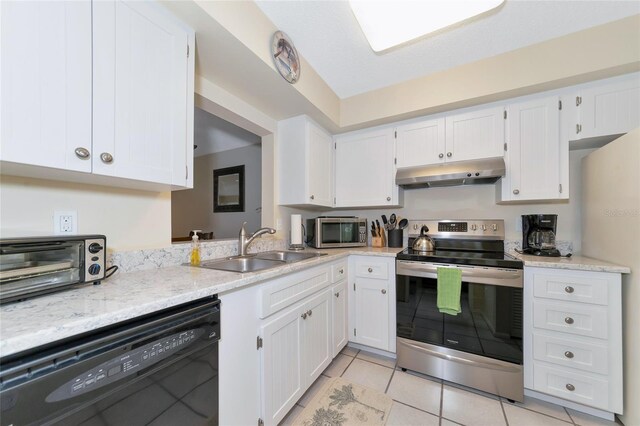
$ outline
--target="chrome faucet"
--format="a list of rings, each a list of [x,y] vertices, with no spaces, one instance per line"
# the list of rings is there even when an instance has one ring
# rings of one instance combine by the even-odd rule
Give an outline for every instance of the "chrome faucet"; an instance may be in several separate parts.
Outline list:
[[[271,234],[275,234],[276,230],[272,228],[266,227],[258,229],[257,231],[248,237],[246,231],[245,226],[247,222],[244,222],[241,228],[239,235],[238,248],[238,252],[239,256],[245,256],[247,253],[248,246],[252,243],[255,238],[263,234],[267,233]]]

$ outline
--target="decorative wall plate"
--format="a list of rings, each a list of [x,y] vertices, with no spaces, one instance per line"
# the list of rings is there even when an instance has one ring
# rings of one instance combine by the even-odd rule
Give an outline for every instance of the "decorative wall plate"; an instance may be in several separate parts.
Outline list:
[[[285,33],[278,31],[274,33],[272,45],[272,55],[276,68],[285,80],[294,85],[299,80],[300,74],[300,63],[298,54],[290,38]]]

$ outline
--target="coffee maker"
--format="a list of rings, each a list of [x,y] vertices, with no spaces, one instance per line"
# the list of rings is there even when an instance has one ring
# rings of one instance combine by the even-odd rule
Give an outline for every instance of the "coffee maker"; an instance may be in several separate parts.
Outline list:
[[[522,240],[523,253],[539,256],[557,257],[561,256],[560,252],[557,250],[555,241],[556,233],[557,215],[536,214],[532,215],[522,215],[522,220],[523,242]]]

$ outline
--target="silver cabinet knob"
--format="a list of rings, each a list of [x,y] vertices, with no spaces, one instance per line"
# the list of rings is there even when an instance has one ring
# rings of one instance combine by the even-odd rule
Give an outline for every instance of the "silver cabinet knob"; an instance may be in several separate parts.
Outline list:
[[[567,317],[564,319],[565,323],[566,323],[570,325],[574,323],[574,319],[570,317]]]
[[[342,267],[339,271],[340,274],[344,274],[344,270]]]
[[[77,157],[81,159],[87,159],[90,157],[90,153],[87,149],[82,147],[78,147],[74,151]]]
[[[387,201],[391,201],[391,197],[387,197],[386,201],[387,199]]]
[[[307,313],[309,317],[312,316],[312,310],[308,310]]]
[[[447,152],[447,156],[448,158],[452,157],[452,152]]]
[[[519,190],[518,189],[514,189],[513,192],[513,194],[517,195],[519,194]]]
[[[382,294],[386,294],[387,293],[386,289],[383,289],[381,290]]]
[[[314,195],[311,195],[310,198],[312,200],[316,199],[315,198]]]
[[[340,293],[338,292],[334,294],[336,298],[339,298]]]
[[[445,154],[441,153],[437,156],[442,159],[444,156],[444,155]]]
[[[370,266],[370,268],[368,268],[368,272],[371,273],[373,272],[373,270]]]
[[[302,318],[306,320],[307,316],[307,313],[303,313],[301,316]]]
[[[113,162],[113,156],[110,154],[105,152],[101,154],[100,157],[103,163],[109,164]]]
[[[566,286],[564,290],[566,290],[564,291],[568,293],[572,293],[574,292],[574,288],[571,286]]]
[[[575,390],[575,386],[571,384],[566,384],[566,389],[570,391],[574,391]]]
[[[565,357],[571,359],[575,356],[574,355],[571,351],[566,351],[564,354]]]

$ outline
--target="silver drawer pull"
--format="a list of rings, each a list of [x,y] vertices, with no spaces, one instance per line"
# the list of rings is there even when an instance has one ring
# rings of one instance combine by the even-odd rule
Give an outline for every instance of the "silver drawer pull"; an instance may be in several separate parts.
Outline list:
[[[340,274],[344,274],[344,270],[342,267],[339,271]]]
[[[564,321],[566,321],[564,322],[570,325],[574,323],[574,319],[570,317],[565,317]]]
[[[338,292],[334,294],[335,296],[335,297],[339,298],[340,293]]]
[[[574,354],[570,351],[565,351],[564,356],[567,358],[572,359],[574,356]]]
[[[310,198],[312,200],[316,199],[315,198],[314,195],[311,195]]]
[[[87,149],[82,147],[78,147],[74,151],[77,157],[81,159],[87,159],[90,157],[90,153]]]
[[[570,293],[569,294],[574,292],[574,288],[571,286],[566,286],[564,289],[566,293]]]
[[[307,313],[303,313],[301,316],[302,318],[306,320],[307,316],[308,316]]]
[[[571,384],[566,384],[566,389],[570,391],[574,391],[575,390],[575,386]]]
[[[113,156],[109,153],[105,152],[100,155],[101,160],[106,164],[109,164],[113,162]]]
[[[384,289],[381,290],[382,294],[386,294],[388,292]]]
[[[513,192],[513,194],[517,195],[519,194],[519,190],[518,189],[514,189]]]
[[[373,272],[373,269],[372,268],[368,268],[368,272],[371,273]]]
[[[308,310],[307,313],[309,317],[312,316],[312,310]]]

